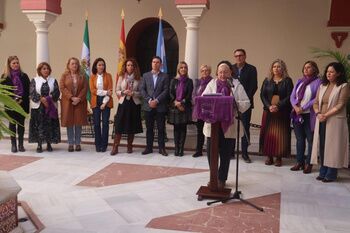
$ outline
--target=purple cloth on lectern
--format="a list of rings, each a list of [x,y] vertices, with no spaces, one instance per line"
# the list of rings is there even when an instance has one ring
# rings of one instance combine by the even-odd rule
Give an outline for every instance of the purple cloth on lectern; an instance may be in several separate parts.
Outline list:
[[[195,98],[195,102],[193,112],[193,119],[199,119],[209,123],[221,122],[221,126],[224,133],[226,133],[231,124],[233,124],[234,114],[233,115],[234,100],[233,96],[199,96]]]

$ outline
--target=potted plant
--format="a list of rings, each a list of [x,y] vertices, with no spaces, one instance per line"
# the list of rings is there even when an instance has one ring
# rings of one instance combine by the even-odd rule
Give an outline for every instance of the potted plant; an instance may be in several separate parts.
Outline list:
[[[8,110],[15,111],[24,116],[27,116],[27,114],[16,101],[12,98],[15,94],[12,92],[13,88],[13,87],[5,85],[4,85],[0,83],[0,139],[2,139],[3,138],[5,133],[13,136],[13,132],[9,130],[8,126],[6,124],[7,122],[16,123],[18,123],[8,115],[4,110]]]

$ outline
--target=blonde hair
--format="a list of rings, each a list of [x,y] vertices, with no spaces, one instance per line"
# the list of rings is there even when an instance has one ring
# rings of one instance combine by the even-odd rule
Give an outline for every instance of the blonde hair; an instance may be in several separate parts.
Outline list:
[[[12,70],[10,66],[10,65],[13,60],[17,60],[19,63],[19,61],[18,57],[14,55],[15,56],[9,56],[5,65],[4,71],[2,76],[5,77],[11,76],[10,75],[10,71]],[[22,72],[21,67],[20,69],[20,64],[19,67],[20,72]]]
[[[81,71],[81,67],[79,59],[78,59],[75,57],[71,57],[70,59],[69,57],[67,64],[66,63],[66,68],[64,74],[66,75],[70,74],[70,72],[69,65],[72,60],[76,61],[78,65],[77,72],[79,75],[82,75]]]
[[[282,71],[282,75],[281,75],[283,79],[287,77],[289,77],[289,76],[288,72],[287,67],[284,61],[280,59],[277,59],[275,60],[271,63],[269,72],[268,77],[269,80],[273,79],[274,75],[273,72],[273,68],[274,64],[279,63],[281,67]]]
[[[180,76],[179,70],[180,70],[181,65],[185,65],[187,69],[186,77],[188,78],[189,77],[188,74],[188,66],[186,62],[184,61],[180,61],[177,66],[177,74],[175,78],[179,78]]]
[[[200,73],[205,67],[209,72],[209,76],[210,75],[212,70],[211,71],[211,66],[204,64],[201,65],[199,71],[200,69]]]

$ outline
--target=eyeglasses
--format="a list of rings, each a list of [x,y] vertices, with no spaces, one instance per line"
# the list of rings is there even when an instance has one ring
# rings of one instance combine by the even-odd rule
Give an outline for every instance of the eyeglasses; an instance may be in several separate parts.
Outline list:
[[[242,54],[238,54],[240,55],[234,55],[234,57],[243,57],[245,55]]]

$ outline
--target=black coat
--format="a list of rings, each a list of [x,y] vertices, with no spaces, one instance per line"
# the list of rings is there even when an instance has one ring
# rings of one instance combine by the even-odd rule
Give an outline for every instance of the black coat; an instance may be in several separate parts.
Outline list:
[[[175,107],[174,102],[176,98],[176,90],[179,84],[179,80],[175,78],[171,80],[170,85],[170,89],[169,93],[170,97],[170,106],[168,114],[168,122],[171,124],[177,124],[190,123],[192,120],[192,101],[193,83],[192,79],[188,78],[186,79],[185,86],[184,97],[182,101],[182,105],[185,109],[184,113],[180,111]]]
[[[247,63],[246,63],[243,67],[239,76],[238,74],[238,68],[236,64],[233,65],[233,77],[239,80],[241,84],[242,84],[247,95],[250,100],[251,106],[251,108],[254,108],[254,96],[258,88],[257,76],[257,72],[256,67]]]
[[[30,81],[28,75],[25,73],[21,72],[20,75],[20,79],[22,83],[23,88],[23,92],[22,101],[20,104],[20,105],[23,109],[25,112],[29,113],[29,89]],[[14,86],[13,84],[10,76],[6,76],[8,77],[1,77],[1,84],[10,86]],[[22,116],[16,112],[6,110],[6,113],[9,114],[10,117],[16,120],[20,120],[17,118],[22,117]]]
[[[280,99],[279,103],[277,105],[280,111],[291,111],[292,106],[291,105],[290,100],[290,96],[292,92],[293,88],[293,83],[291,78],[288,77],[283,79],[278,83],[278,95]],[[274,95],[274,89],[275,83],[272,78],[270,81],[267,77],[263,83],[261,89],[260,95],[262,102],[264,106],[264,110],[268,110],[271,105],[272,96]]]

